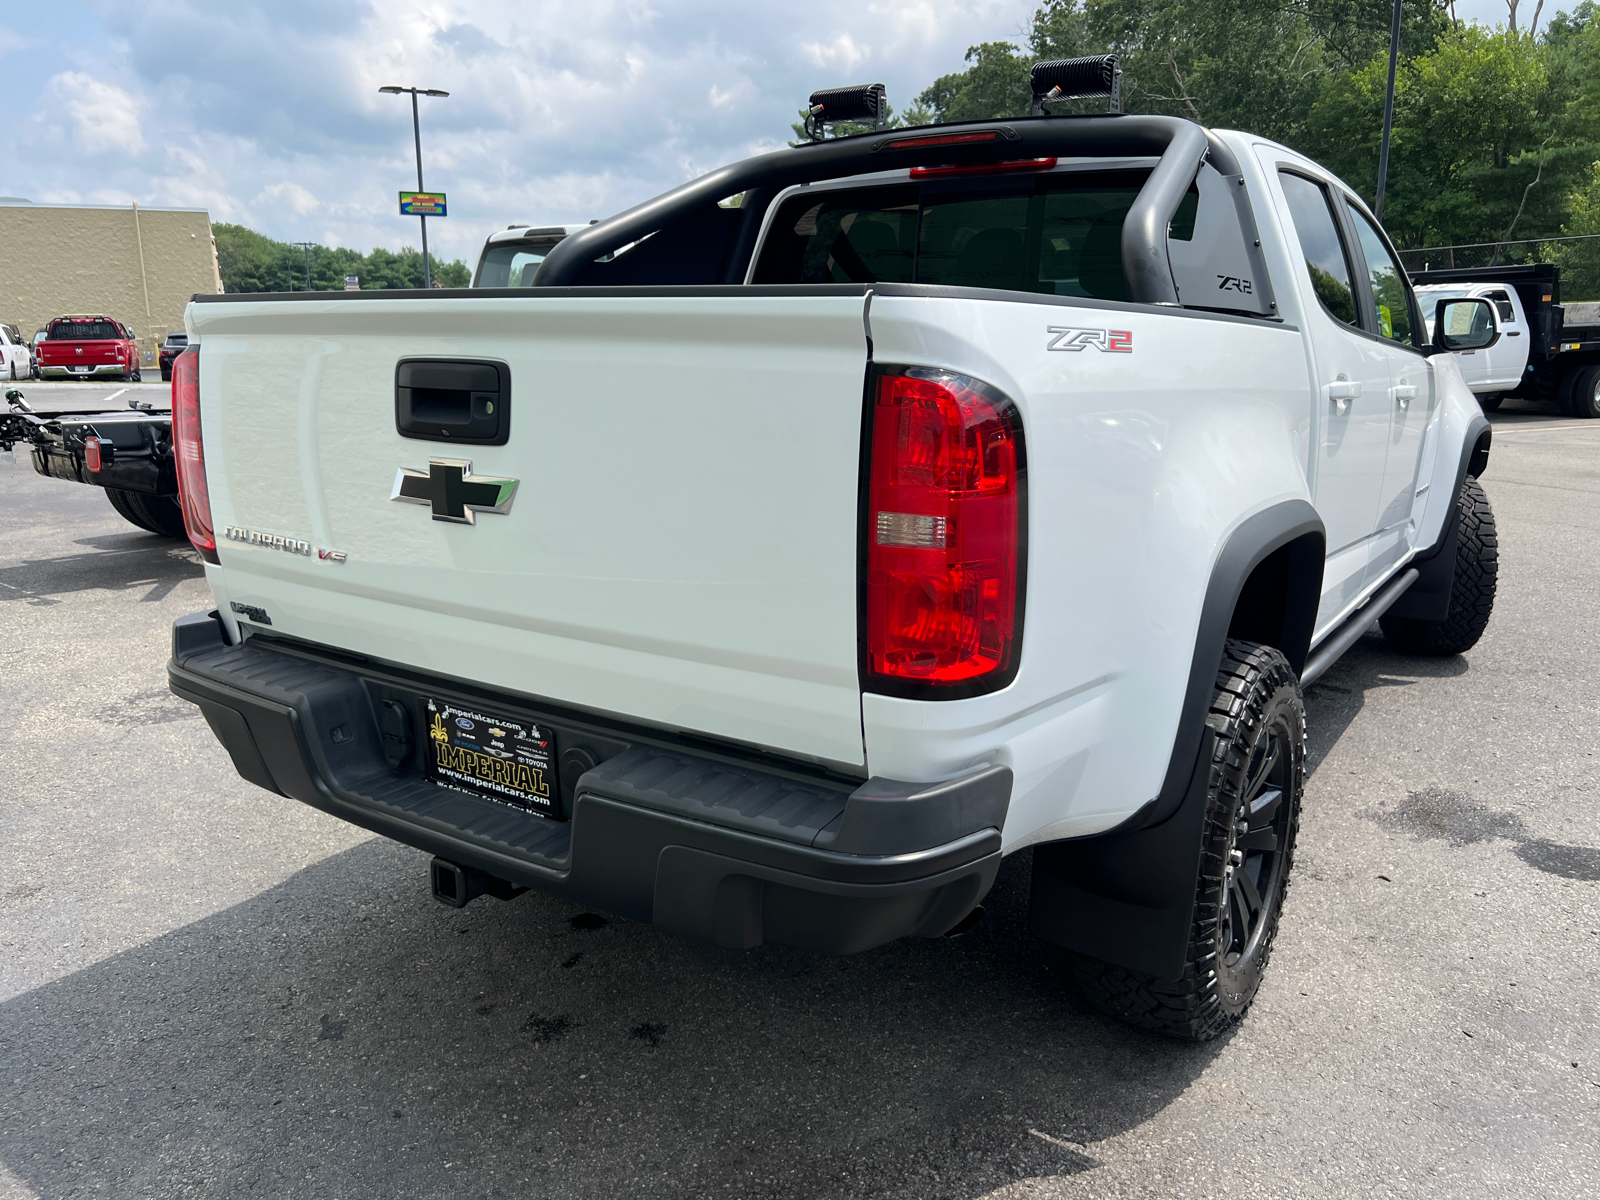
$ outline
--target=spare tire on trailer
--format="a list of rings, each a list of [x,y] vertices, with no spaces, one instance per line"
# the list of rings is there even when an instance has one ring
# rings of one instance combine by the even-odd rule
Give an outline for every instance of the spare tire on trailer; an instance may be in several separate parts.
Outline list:
[[[164,537],[179,539],[187,538],[180,505],[175,497],[161,496],[109,488],[105,488],[108,499],[115,510],[128,521],[146,530]]]

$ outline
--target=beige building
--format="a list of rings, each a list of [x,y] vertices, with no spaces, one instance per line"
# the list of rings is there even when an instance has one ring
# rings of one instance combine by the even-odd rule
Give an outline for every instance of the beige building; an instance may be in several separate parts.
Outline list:
[[[193,294],[222,292],[209,215],[205,209],[193,209],[35,204],[0,199],[0,323],[15,324],[29,340],[53,318],[63,315],[104,315],[120,321],[137,334],[142,363],[154,368],[156,347],[169,331],[183,329],[183,309]]]

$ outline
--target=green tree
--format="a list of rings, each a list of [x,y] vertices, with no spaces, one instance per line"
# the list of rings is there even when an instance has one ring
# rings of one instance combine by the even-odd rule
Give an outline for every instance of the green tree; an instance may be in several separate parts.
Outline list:
[[[1397,77],[1395,120],[1384,222],[1401,245],[1445,244],[1551,234],[1558,226],[1575,176],[1593,157],[1582,140],[1575,140],[1566,105],[1552,88],[1547,66],[1548,48],[1528,35],[1469,26],[1443,35],[1434,49],[1405,62]],[[1358,69],[1331,77],[1309,115],[1305,149],[1366,195],[1374,194],[1386,79],[1387,61],[1380,55]]]
[[[243,226],[216,222],[213,227],[224,290],[229,293],[306,290],[307,253],[303,248],[268,238]],[[378,248],[365,255],[352,249],[312,246],[309,251],[311,290],[343,290],[345,275],[358,275],[363,290],[421,288],[423,282],[422,255],[416,249],[404,245],[398,253]],[[429,254],[433,281],[444,288],[467,287],[470,281],[471,269],[461,260],[446,263]]]
[[[916,97],[916,106],[925,111],[930,119],[928,123],[946,123],[1026,115],[1031,102],[1029,71],[1034,57],[1023,54],[1013,43],[997,41],[971,46],[964,59],[969,65],[966,70],[941,77]]]
[[[1550,260],[1556,262],[1562,268],[1562,300],[1567,301],[1600,301],[1600,161],[1595,161],[1567,198],[1569,215],[1561,231],[1566,236],[1594,236],[1592,241],[1548,243],[1544,248]]]

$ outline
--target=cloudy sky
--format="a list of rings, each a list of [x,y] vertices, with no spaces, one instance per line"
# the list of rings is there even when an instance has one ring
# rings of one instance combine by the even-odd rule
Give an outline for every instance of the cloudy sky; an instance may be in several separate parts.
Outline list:
[[[781,145],[796,110],[813,88],[882,80],[898,108],[940,74],[959,69],[968,44],[1020,36],[1038,0],[823,0],[781,4],[701,0],[527,0],[513,5],[484,0],[79,0],[71,4],[0,0],[0,101],[10,119],[0,155],[0,193],[43,202],[128,203],[205,207],[213,220],[243,223],[275,237],[367,249],[415,241],[416,222],[396,215],[396,192],[415,183],[409,98],[377,94],[384,83],[443,88],[449,99],[421,99],[426,184],[449,194],[451,216],[430,222],[430,247],[445,258],[472,258],[485,233],[513,221],[575,223],[617,211],[728,161]],[[1457,0],[1461,17],[1503,21],[1506,0]]]

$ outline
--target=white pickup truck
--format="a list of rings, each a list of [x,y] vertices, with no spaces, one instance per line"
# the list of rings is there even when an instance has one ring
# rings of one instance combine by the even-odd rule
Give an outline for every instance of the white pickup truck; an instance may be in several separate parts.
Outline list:
[[[492,232],[485,240],[471,282],[472,288],[516,288],[530,286],[545,257],[565,237],[586,226],[549,226],[537,227],[526,224],[512,224],[505,229]]]
[[[1132,1021],[1198,1039],[1238,1021],[1260,985],[1289,873],[1306,758],[1301,691],[1376,621],[1402,650],[1449,655],[1473,645],[1490,615],[1497,569],[1493,519],[1479,485],[1491,433],[1451,354],[1496,327],[1486,300],[1451,300],[1431,338],[1388,240],[1354,193],[1310,160],[1258,137],[1155,116],[1024,118],[844,136],[750,158],[560,240],[523,289],[195,297],[173,386],[183,508],[217,605],[175,625],[170,687],[199,706],[244,778],[431,853],[433,893],[450,904],[532,888],[732,948],[774,942],[841,952],[969,928],[1004,856],[1031,850],[1033,931],[1067,951],[1092,1000]]]
[[[1493,304],[1499,320],[1499,335],[1483,345],[1455,352],[1464,378],[1486,413],[1497,410],[1504,399],[1513,396],[1527,400],[1555,400],[1561,415],[1592,419],[1600,418],[1600,303],[1555,303],[1561,289],[1560,266],[1544,263],[1482,268],[1443,269],[1412,273],[1412,281],[1425,317],[1432,315],[1439,301],[1467,297],[1484,298]],[[1455,320],[1483,319],[1481,313],[1457,312]]]

